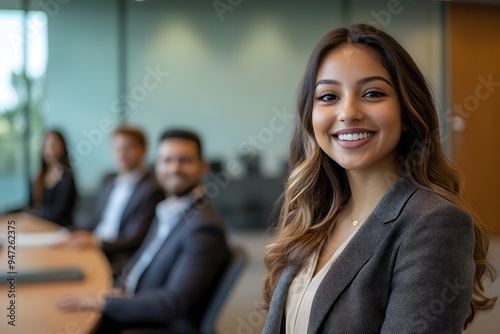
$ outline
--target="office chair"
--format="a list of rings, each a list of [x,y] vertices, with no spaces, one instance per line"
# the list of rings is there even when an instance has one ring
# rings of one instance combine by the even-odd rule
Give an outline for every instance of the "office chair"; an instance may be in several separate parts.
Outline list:
[[[214,293],[201,321],[199,334],[216,334],[215,325],[216,325],[216,321],[225,302],[228,298],[234,286],[241,274],[247,263],[246,255],[243,249],[237,246],[232,246],[231,249],[232,257],[230,262]]]
[[[238,246],[231,246],[231,259],[209,303],[201,321],[199,330],[195,332],[183,333],[181,334],[216,334],[215,325],[223,306],[229,297],[234,286],[244,269],[248,261],[244,249]],[[122,334],[175,334],[180,333],[175,331],[162,329],[135,329],[122,331]]]

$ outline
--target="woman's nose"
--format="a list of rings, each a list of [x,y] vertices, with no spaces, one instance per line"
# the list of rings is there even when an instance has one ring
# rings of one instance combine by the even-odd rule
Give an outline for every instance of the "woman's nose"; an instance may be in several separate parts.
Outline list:
[[[348,97],[341,100],[340,109],[338,117],[338,120],[342,122],[349,123],[361,120],[363,116],[356,101],[354,97]]]

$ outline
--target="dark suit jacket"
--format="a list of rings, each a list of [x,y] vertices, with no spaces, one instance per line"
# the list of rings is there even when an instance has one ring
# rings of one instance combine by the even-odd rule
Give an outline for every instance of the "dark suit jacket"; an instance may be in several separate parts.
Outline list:
[[[372,214],[361,227],[332,266],[321,283],[314,298],[309,321],[308,333],[348,334],[391,333],[427,333],[431,334],[450,333],[461,333],[470,301],[475,268],[473,259],[474,237],[473,226],[470,216],[433,192],[418,188],[402,177],[382,199]],[[281,275],[271,301],[268,317],[263,334],[284,333],[284,312],[288,288],[298,269],[288,266]]]
[[[77,197],[77,193],[73,173],[64,170],[58,183],[57,183],[51,188],[43,188],[43,196],[41,210],[30,211],[39,216],[62,226],[72,227],[73,223],[73,210]],[[30,204],[33,202],[31,198]]]
[[[171,232],[145,272],[141,276],[137,286],[135,295],[130,298],[107,298],[103,314],[106,320],[116,322],[111,328],[143,326],[161,326],[181,330],[196,329],[214,290],[229,260],[230,253],[225,236],[225,230],[221,220],[208,203],[207,199],[203,197],[194,204],[184,215],[176,226]],[[140,256],[145,247],[155,235],[157,228],[156,219],[144,242],[124,269],[124,278]]]
[[[156,204],[164,198],[164,194],[157,184],[156,180],[148,173],[138,182],[126,207],[121,218],[118,238],[112,242],[103,242],[102,247],[105,254],[110,257],[118,253],[123,253],[131,255],[141,244],[149,228],[155,214]],[[102,218],[105,209],[117,175],[113,174],[106,177],[102,187],[98,193],[92,218],[89,229],[94,230]]]

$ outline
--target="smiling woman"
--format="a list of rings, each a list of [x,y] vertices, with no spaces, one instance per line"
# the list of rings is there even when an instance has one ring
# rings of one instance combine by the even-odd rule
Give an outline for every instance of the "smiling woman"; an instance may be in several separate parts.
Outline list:
[[[459,175],[442,151],[436,110],[428,84],[410,56],[391,36],[371,26],[359,24],[331,31],[318,44],[311,55],[299,92],[295,130],[291,147],[289,178],[285,188],[284,201],[275,240],[266,250],[265,261],[268,273],[264,283],[264,301],[270,312],[263,333],[461,333],[479,311],[491,310],[497,298],[485,297],[483,283],[484,278],[494,279],[494,274],[486,258],[488,243],[483,226],[460,195]]]
[[[400,107],[397,94],[387,70],[382,66],[375,51],[368,48],[348,45],[330,53],[325,59],[321,65],[318,72],[312,116],[312,122],[316,139],[319,145],[326,154],[344,168],[349,170],[370,169],[376,173],[387,171],[397,173],[397,168],[395,164],[396,150],[401,134],[402,126]]]

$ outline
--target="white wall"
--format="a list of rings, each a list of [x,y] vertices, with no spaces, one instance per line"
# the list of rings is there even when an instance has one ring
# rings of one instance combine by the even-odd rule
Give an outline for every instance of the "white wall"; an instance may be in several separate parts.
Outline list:
[[[129,92],[133,92],[134,85],[140,85],[148,67],[153,68],[157,67],[170,74],[156,89],[148,91],[148,95],[130,115],[131,122],[140,124],[149,129],[154,141],[162,130],[170,126],[186,126],[196,129],[205,139],[208,156],[234,159],[238,154],[258,152],[263,155],[263,169],[269,173],[275,172],[282,159],[286,161],[291,129],[291,121],[277,119],[276,112],[293,114],[296,90],[311,50],[324,33],[341,22],[338,2],[333,1],[311,2],[304,8],[303,2],[269,3],[264,6],[260,3],[244,2],[223,14],[221,19],[210,1],[201,6],[199,1],[155,1],[148,3],[133,3],[130,9],[129,25]]]
[[[198,131],[204,139],[208,158],[234,159],[238,154],[260,152],[264,172],[275,173],[288,153],[291,125],[280,122],[275,111],[286,114],[294,111],[296,90],[312,48],[327,31],[343,24],[341,1],[244,1],[219,16],[211,1],[178,0],[165,1],[128,2],[127,81],[130,107],[129,123],[137,124],[147,130],[150,144],[149,163],[153,161],[157,138],[169,126],[186,126]],[[61,125],[67,129],[70,145],[78,164],[76,170],[81,192],[92,192],[98,186],[102,173],[112,168],[108,140],[98,138],[99,122],[108,119],[109,127],[117,125],[116,103],[118,96],[117,14],[114,1],[73,0],[59,7],[57,13],[49,18],[49,56],[46,118],[48,126]],[[404,9],[393,15],[385,28],[404,44],[441,94],[443,90],[441,42],[443,25],[440,13],[441,4],[433,2],[404,0],[399,4]],[[349,21],[377,21],[371,12],[385,10],[394,0],[359,1],[349,1]],[[156,69],[169,74],[155,82],[149,73]],[[83,133],[94,129],[94,145]],[[88,156],[82,155],[90,148]]]

